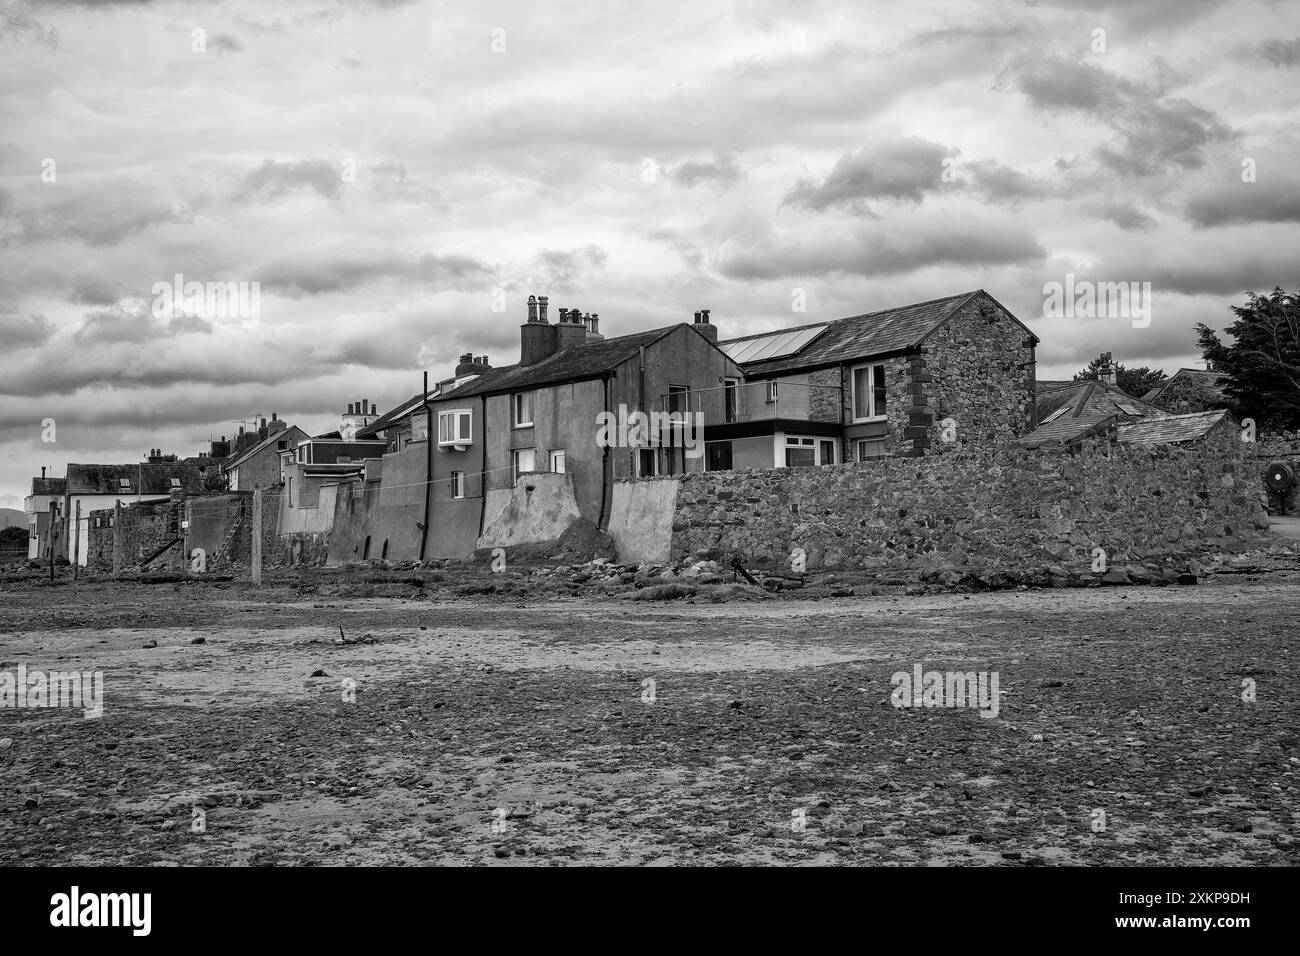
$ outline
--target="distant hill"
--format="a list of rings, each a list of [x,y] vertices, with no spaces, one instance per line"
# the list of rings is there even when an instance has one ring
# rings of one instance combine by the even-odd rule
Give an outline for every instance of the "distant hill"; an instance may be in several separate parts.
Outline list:
[[[0,508],[0,528],[14,526],[21,527],[25,529],[28,527],[28,519],[26,513],[20,510],[9,508]]]

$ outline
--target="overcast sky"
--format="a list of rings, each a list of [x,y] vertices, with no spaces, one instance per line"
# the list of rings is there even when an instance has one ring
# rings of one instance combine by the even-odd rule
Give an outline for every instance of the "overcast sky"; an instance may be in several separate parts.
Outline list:
[[[338,0],[295,2],[0,2],[0,507],[19,507],[41,465],[62,477],[67,462],[137,462],[148,447],[190,456],[255,414],[273,412],[314,434],[332,428],[346,403],[366,397],[384,409],[418,390],[422,370],[443,378],[464,350],[514,363],[528,293],[549,294],[551,305],[598,312],[607,336],[678,322],[707,306],[724,338],[985,288],[1040,335],[1039,378],[1066,378],[1103,349],[1131,367],[1201,365],[1191,327],[1200,320],[1222,328],[1244,291],[1300,282],[1300,4],[1203,0],[927,2],[586,2]],[[1043,284],[1066,277],[1152,283],[1154,300],[1148,328],[1122,318],[1044,318]],[[260,282],[259,321],[224,315],[153,315],[154,285],[181,273],[188,282]],[[40,442],[45,418],[56,420],[56,443]],[[1255,182],[1243,182],[1243,160],[1253,160]]]

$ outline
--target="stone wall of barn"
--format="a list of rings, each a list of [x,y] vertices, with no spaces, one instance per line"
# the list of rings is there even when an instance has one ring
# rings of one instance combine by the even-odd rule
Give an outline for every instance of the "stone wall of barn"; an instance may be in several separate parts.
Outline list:
[[[1035,350],[1029,333],[993,300],[977,295],[924,341],[921,355],[910,358],[912,404],[905,438],[910,438],[917,453],[947,452],[971,446],[990,446],[1014,440],[1032,430],[1035,392]],[[939,424],[947,418],[953,421],[946,429]]]

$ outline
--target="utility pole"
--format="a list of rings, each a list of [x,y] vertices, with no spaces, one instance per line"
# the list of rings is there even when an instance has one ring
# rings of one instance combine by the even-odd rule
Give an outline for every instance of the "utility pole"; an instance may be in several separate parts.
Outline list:
[[[79,535],[81,519],[81,502],[78,498],[75,508],[75,523],[73,533],[73,551],[72,570],[74,583],[78,580],[79,574]]]
[[[55,553],[55,544],[57,536],[57,519],[58,511],[56,502],[51,501],[49,512],[50,539],[49,560],[49,573],[50,581],[53,582],[55,578],[55,569],[54,565]]]
[[[113,573],[115,578],[119,575],[122,563],[122,537],[121,520],[122,516],[121,499],[115,501],[113,523]]]
[[[263,491],[259,488],[254,491],[253,502],[251,553],[251,563],[252,581],[255,586],[260,586],[262,582],[262,536],[263,520],[262,511]]]

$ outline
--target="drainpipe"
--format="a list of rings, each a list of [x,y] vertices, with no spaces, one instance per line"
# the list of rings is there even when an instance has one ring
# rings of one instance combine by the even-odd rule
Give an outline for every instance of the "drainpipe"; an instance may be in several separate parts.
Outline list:
[[[602,494],[597,526],[601,530],[607,530],[609,518],[607,511],[613,480],[613,473],[610,441],[605,441],[602,456]],[[602,377],[604,394],[603,409],[606,413],[610,412],[610,373],[606,372]],[[604,419],[608,422],[608,414]]]
[[[481,425],[483,437],[483,452],[481,458],[480,493],[481,504],[478,537],[481,538],[484,530],[486,510],[487,476],[489,470],[487,444],[488,429],[486,419],[486,394],[482,394],[481,399]],[[477,539],[475,543],[477,550]]]
[[[639,358],[638,381],[638,410],[646,413],[646,373],[645,352],[644,345],[638,348]],[[656,467],[654,471],[658,472],[658,452],[656,446],[651,445],[652,454],[656,459]],[[639,448],[637,454],[639,468]]]
[[[433,460],[433,447],[434,437],[431,406],[428,401],[428,373],[425,369],[423,377],[423,402],[426,415],[426,471],[424,519],[421,528],[421,538],[419,550],[419,560],[423,561],[425,556],[431,511]],[[363,492],[364,490],[364,471],[363,473]]]

